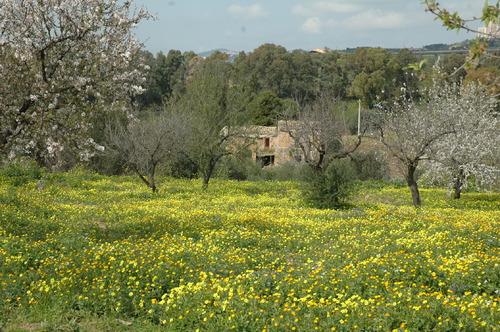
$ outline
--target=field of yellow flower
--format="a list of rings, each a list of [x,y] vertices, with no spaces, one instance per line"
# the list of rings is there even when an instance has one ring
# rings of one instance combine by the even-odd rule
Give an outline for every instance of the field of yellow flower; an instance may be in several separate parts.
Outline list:
[[[353,198],[353,207],[345,210],[320,210],[307,206],[302,199],[298,184],[290,182],[235,182],[215,179],[207,191],[202,191],[198,180],[164,180],[161,193],[153,195],[133,177],[106,177],[78,171],[50,176],[41,190],[37,182],[15,185],[0,180],[0,330],[11,331],[141,331],[356,331],[495,331],[500,327],[500,194],[467,194],[459,201],[448,198],[443,190],[423,189],[424,208],[416,209],[405,204],[412,203],[406,189],[387,186],[365,188]]]

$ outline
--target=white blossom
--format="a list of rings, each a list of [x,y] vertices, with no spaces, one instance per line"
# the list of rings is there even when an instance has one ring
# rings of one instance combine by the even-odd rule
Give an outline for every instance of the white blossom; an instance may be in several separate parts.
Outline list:
[[[131,88],[135,95],[136,94],[141,94],[145,92],[145,89],[143,87],[135,85],[132,85]]]
[[[447,107],[443,111],[443,116],[447,116],[453,119],[453,132],[429,147],[428,155],[431,160],[425,164],[425,173],[423,179],[426,183],[446,184],[454,194],[457,199],[460,195],[460,191],[467,188],[471,184],[470,179],[479,188],[487,189],[500,178],[500,166],[498,165],[500,153],[500,124],[494,110],[497,105],[497,99],[489,94],[486,89],[476,84],[469,83],[461,88],[453,95],[447,97]]]
[[[16,156],[20,153],[36,154],[40,157],[54,158],[63,146],[81,148],[83,159],[88,158],[99,145],[87,141],[92,111],[98,112],[119,110],[129,96],[131,91],[137,93],[142,91],[139,85],[145,73],[129,69],[130,62],[142,46],[133,36],[131,31],[137,22],[150,17],[147,12],[116,0],[54,0],[34,1],[2,0],[0,7],[0,76],[5,83],[0,85],[0,122],[2,126],[0,133],[0,155]],[[27,144],[34,141],[38,144]]]

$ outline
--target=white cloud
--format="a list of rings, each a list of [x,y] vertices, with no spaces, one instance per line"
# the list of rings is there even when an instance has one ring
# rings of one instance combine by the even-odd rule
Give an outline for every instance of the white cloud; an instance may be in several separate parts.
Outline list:
[[[322,13],[328,14],[329,13],[350,13],[358,11],[362,8],[361,7],[357,5],[353,5],[352,3],[342,2],[320,1],[313,3],[313,8],[318,11]]]
[[[344,17],[348,14],[351,14],[362,11],[363,7],[349,3],[345,0],[322,0],[320,1],[311,1],[307,3],[294,5],[292,8],[292,13],[297,16],[302,16],[307,18],[304,23],[300,27],[300,31],[312,34],[321,34],[326,29],[333,29],[340,23],[339,18]]]
[[[300,5],[294,5],[292,8],[292,13],[299,16],[311,16],[313,15],[313,11],[311,9],[299,4]]]
[[[321,20],[317,17],[310,17],[301,25],[300,30],[311,34],[320,34],[322,29],[322,24]]]
[[[228,12],[236,16],[245,18],[246,19],[257,19],[265,17],[269,14],[260,3],[249,6],[232,5],[228,8]]]
[[[370,10],[360,13],[351,17],[346,20],[346,26],[353,30],[359,30],[370,29],[385,30],[396,29],[404,27],[408,25],[409,21],[404,15],[400,13],[390,12],[384,12],[380,10],[370,9]]]
[[[351,3],[343,1],[316,1],[306,6],[300,4],[292,6],[292,13],[299,16],[322,16],[334,14],[339,14],[352,13],[363,9],[359,5],[355,5]]]

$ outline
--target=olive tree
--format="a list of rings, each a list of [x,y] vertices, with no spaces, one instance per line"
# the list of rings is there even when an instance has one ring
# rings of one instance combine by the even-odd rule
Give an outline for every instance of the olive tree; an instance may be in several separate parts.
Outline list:
[[[233,140],[236,136],[245,137],[241,132],[245,117],[244,110],[245,98],[241,91],[237,82],[231,80],[232,65],[219,56],[204,61],[188,83],[186,87],[186,93],[180,100],[167,107],[172,109],[172,115],[179,126],[178,136],[180,153],[184,158],[199,169],[203,178],[203,189],[207,188],[210,180],[214,174],[217,165],[223,157],[232,153],[236,145],[237,140]]]
[[[104,0],[46,0],[42,1],[20,0],[3,0],[0,4],[0,110],[0,151],[3,156],[12,158],[21,154],[35,157],[39,163],[45,164],[56,154],[66,149],[72,149],[82,159],[88,159],[99,146],[88,136],[90,120],[96,112],[120,110],[127,97],[141,92],[142,72],[137,69],[131,69],[130,63],[142,45],[133,37],[132,30],[140,21],[150,16],[145,10],[133,8],[132,1]]]
[[[296,112],[294,120],[286,119],[281,129],[288,132],[294,143],[297,154],[308,167],[310,171],[304,173],[304,177],[308,184],[303,190],[307,200],[319,207],[338,207],[352,190],[352,183],[355,178],[354,168],[346,158],[358,148],[361,142],[361,134],[355,139],[348,139],[348,128],[345,114],[347,109],[341,99],[330,94],[321,95],[313,102]]]

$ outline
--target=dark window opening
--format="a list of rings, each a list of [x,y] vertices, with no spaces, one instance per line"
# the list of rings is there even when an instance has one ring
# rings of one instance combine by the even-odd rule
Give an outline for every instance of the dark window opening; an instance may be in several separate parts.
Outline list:
[[[264,140],[264,148],[269,148],[270,146],[270,138],[267,138],[267,136]]]
[[[269,155],[265,156],[261,156],[257,157],[257,161],[261,163],[262,167],[268,166],[272,166],[274,165],[274,161],[275,159],[274,155]]]

